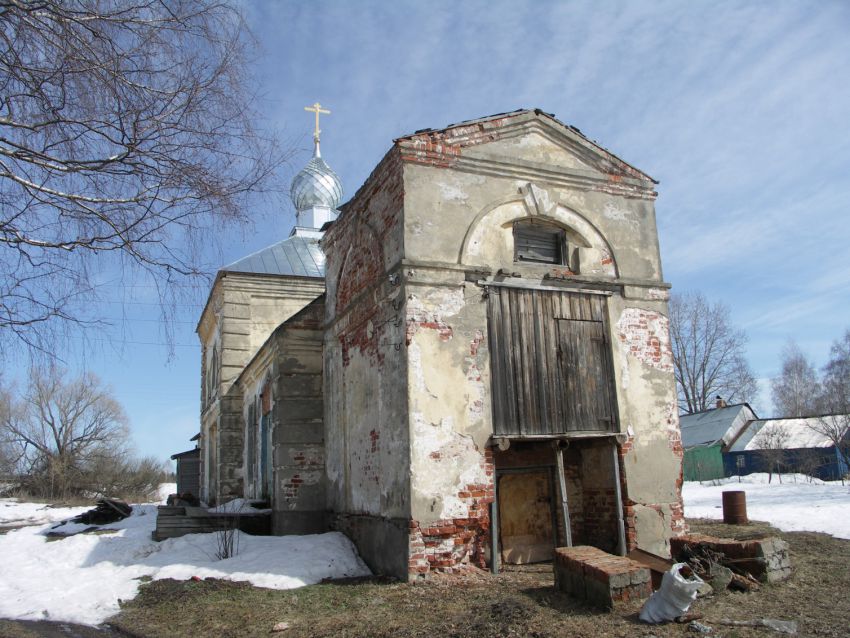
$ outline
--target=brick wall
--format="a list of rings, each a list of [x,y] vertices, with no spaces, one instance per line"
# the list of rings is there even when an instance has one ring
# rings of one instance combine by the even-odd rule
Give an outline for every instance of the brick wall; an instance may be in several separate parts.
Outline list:
[[[415,520],[410,520],[409,571],[410,576],[424,576],[433,571],[449,573],[466,568],[471,565],[485,569],[489,556],[490,524],[490,506],[494,499],[494,466],[492,450],[488,448],[484,453],[482,463],[489,483],[464,485],[456,496],[466,505],[467,515],[462,518],[445,519],[423,524]]]

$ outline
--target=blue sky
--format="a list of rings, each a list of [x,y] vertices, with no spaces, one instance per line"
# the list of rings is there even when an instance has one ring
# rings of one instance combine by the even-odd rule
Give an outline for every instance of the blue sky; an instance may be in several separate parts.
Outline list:
[[[283,188],[310,156],[311,115],[302,108],[318,100],[334,112],[322,121],[323,156],[342,178],[347,197],[355,192],[398,135],[519,108],[536,107],[551,113],[659,180],[657,210],[665,278],[679,291],[698,290],[731,306],[733,321],[749,333],[748,357],[758,376],[766,379],[778,372],[781,347],[792,336],[820,367],[826,360],[830,343],[850,327],[850,224],[846,221],[850,188],[850,2],[528,2],[491,0],[455,2],[256,2],[243,5],[262,48],[254,69],[262,90],[261,116],[298,150],[288,171],[280,173]],[[116,345],[93,336],[86,356],[69,361],[75,367],[87,366],[111,384],[129,413],[138,450],[163,458],[192,446],[188,440],[198,429],[199,351],[194,329],[205,295],[198,292],[177,316],[175,356],[169,361],[150,290],[141,286],[130,293],[133,305],[105,304],[105,315],[120,318],[123,340]],[[227,238],[217,263],[224,264],[286,236],[295,219],[291,204],[256,209],[254,227]],[[769,414],[767,400],[756,409]]]

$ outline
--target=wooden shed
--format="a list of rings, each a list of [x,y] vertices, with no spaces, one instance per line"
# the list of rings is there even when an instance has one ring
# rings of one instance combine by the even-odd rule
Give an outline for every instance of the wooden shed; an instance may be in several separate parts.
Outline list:
[[[197,498],[200,493],[200,449],[197,448],[173,455],[172,454],[171,459],[176,461],[177,494],[191,494]]]

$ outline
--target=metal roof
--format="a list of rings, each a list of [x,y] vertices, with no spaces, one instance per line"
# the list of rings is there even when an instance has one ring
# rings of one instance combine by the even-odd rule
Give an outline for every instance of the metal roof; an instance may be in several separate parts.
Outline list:
[[[746,403],[719,408],[715,408],[699,413],[680,416],[680,427],[683,447],[687,448],[699,445],[711,444],[722,440],[724,444],[729,444],[743,424],[756,417]],[[745,409],[749,414],[742,415]]]
[[[325,273],[325,256],[319,245],[317,236],[306,236],[302,234],[294,234],[288,238],[245,257],[221,269],[224,272],[236,272],[318,278],[323,278]]]
[[[747,430],[732,446],[729,451],[734,452],[752,451],[764,449],[768,439],[772,434],[778,437],[773,441],[780,442],[783,449],[824,448],[830,447],[835,443],[824,434],[817,431],[821,421],[832,422],[841,427],[850,422],[847,415],[828,415],[821,417],[787,418],[757,420],[752,422]]]

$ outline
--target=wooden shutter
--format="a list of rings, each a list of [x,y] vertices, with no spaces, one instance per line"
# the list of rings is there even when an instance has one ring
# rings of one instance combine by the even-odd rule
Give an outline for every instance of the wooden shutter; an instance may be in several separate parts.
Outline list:
[[[515,255],[514,260],[518,262],[525,261],[554,264],[562,264],[565,251],[565,234],[563,230],[552,225],[521,221],[514,224],[514,237]]]
[[[607,338],[604,297],[587,294],[491,287],[488,304],[494,431],[495,435],[550,435],[581,431],[614,431],[616,414],[610,347]]]

